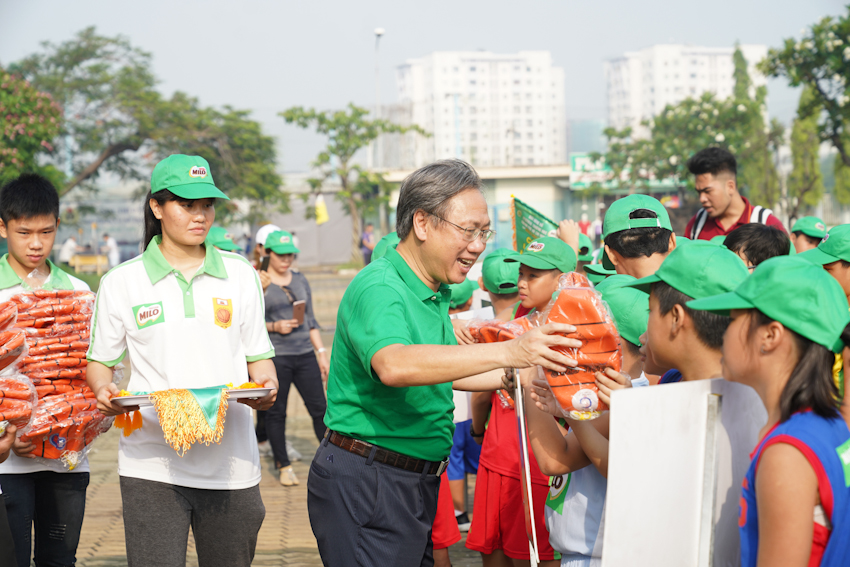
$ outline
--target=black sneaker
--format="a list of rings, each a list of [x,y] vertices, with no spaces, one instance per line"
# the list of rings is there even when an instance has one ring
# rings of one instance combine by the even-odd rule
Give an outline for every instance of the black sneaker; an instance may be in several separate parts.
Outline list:
[[[470,528],[471,522],[466,512],[456,516],[457,524],[458,522],[458,527],[461,532],[468,532]]]

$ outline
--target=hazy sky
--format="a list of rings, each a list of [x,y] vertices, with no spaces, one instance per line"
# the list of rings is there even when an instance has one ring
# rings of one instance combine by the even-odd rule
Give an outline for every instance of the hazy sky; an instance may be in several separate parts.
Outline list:
[[[375,27],[387,29],[380,46],[381,102],[395,102],[395,68],[406,60],[436,51],[484,49],[499,53],[546,49],[566,72],[566,109],[568,118],[606,118],[603,60],[653,44],[674,42],[710,46],[731,46],[736,41],[774,46],[824,16],[843,13],[843,0],[722,0],[691,2],[666,0],[506,1],[433,0],[429,2],[371,1],[147,0],[131,2],[112,0],[0,0],[0,65],[38,50],[40,41],[62,42],[86,26],[94,25],[102,35],[125,34],[134,45],[153,53],[153,69],[165,94],[182,89],[208,105],[228,105],[252,110],[267,132],[277,138],[282,171],[303,171],[321,146],[320,138],[285,125],[276,113],[296,104],[324,109],[339,108],[350,102],[371,106],[375,98]],[[798,94],[780,81],[770,82],[770,113],[787,122],[794,115]]]

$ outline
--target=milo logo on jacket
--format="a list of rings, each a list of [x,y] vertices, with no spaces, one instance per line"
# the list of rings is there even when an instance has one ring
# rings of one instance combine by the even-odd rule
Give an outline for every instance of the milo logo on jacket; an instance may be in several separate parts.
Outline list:
[[[156,303],[140,305],[133,307],[134,318],[138,329],[149,327],[156,324],[164,322],[164,314],[162,302],[158,302]]]

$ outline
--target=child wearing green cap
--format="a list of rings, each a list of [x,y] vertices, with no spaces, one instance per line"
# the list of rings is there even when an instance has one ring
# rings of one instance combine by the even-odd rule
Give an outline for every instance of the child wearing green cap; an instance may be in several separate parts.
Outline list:
[[[607,489],[609,412],[592,421],[560,420],[560,428],[551,415],[562,416],[544,380],[528,380],[533,374],[523,372],[523,384],[534,403],[527,406],[527,421],[529,441],[542,473],[552,476],[545,510],[551,545],[562,555],[562,565],[592,565],[601,561],[604,526],[603,513]],[[610,392],[630,385],[628,376],[639,377],[630,382],[632,386],[649,386],[639,351],[639,336],[645,332],[648,318],[648,300],[647,295],[627,285],[636,279],[627,275],[613,275],[597,287],[610,308],[621,337],[623,359],[622,374],[608,369],[608,376],[597,372],[597,384],[600,389],[600,398],[610,405]],[[564,428],[567,424],[570,428],[569,434]]]
[[[451,290],[451,297],[449,305],[449,315],[466,311],[470,309],[472,303],[473,295],[475,288],[475,283],[467,278],[462,282],[458,284],[452,284],[449,286]]]
[[[529,556],[519,473],[519,446],[515,411],[505,407],[496,393],[473,396],[472,436],[483,439],[475,492],[472,525],[468,534],[466,546],[482,553],[485,566],[509,564],[511,560],[528,560]],[[558,280],[561,274],[574,271],[576,266],[576,252],[560,238],[543,237],[530,242],[524,253],[505,257],[504,263],[519,265],[518,291],[520,303],[515,317],[521,317],[536,309],[545,307],[558,287]],[[531,482],[538,542],[542,561],[541,565],[556,566],[555,553],[549,542],[549,534],[546,529],[543,509],[548,492],[548,479],[539,468],[531,450]],[[484,426],[489,414],[489,422],[485,431]]]
[[[172,155],[156,164],[151,177],[151,192],[145,202],[144,254],[113,269],[101,281],[93,316],[86,379],[97,398],[98,410],[111,417],[127,411],[111,401],[119,392],[111,369],[128,354],[134,367],[127,390],[148,392],[175,389],[221,388],[226,383],[241,384],[250,381],[271,389],[262,399],[229,404],[220,444],[196,445],[182,457],[165,442],[155,408],[141,408],[144,426],[119,441],[118,462],[128,565],[170,565],[185,555],[190,526],[196,543],[201,567],[220,565],[249,567],[265,512],[259,489],[261,471],[251,409],[267,409],[274,403],[278,384],[272,358],[275,353],[264,322],[263,298],[257,273],[245,258],[204,244],[215,217],[215,199],[227,197],[215,186],[208,162],[199,156]]]
[[[731,313],[731,322],[723,341],[723,378],[752,387],[761,398],[769,416],[743,483],[739,518],[742,566],[795,565],[845,566],[850,560],[850,489],[850,431],[838,411],[838,391],[832,379],[833,354],[850,342],[848,302],[840,286],[827,274],[801,257],[781,257],[770,259],[732,291],[688,302],[689,308],[722,314]]]
[[[649,294],[649,316],[646,334],[640,340],[651,353],[652,361],[657,367],[670,369],[658,383],[666,383],[715,378],[721,375],[721,350],[723,335],[729,323],[729,319],[713,313],[693,310],[686,305],[688,301],[732,290],[747,277],[748,271],[738,256],[729,250],[706,241],[694,241],[671,252],[655,274],[628,284]]]
[[[793,226],[790,237],[793,245],[797,253],[801,253],[816,248],[826,235],[826,225],[822,219],[812,216],[806,216],[798,219]]]
[[[666,208],[656,199],[648,195],[634,194],[614,201],[606,212],[603,225],[603,237],[605,244],[602,265],[607,269],[615,269],[617,273],[630,275],[637,278],[645,277],[655,272],[667,256],[676,246],[676,239]]]
[[[501,248],[492,252],[484,259],[482,267],[482,274],[479,278],[478,283],[480,288],[487,293],[497,319],[509,320],[513,318],[513,311],[518,299],[519,264],[515,262],[505,262],[505,258],[514,257],[518,255],[513,249]]]

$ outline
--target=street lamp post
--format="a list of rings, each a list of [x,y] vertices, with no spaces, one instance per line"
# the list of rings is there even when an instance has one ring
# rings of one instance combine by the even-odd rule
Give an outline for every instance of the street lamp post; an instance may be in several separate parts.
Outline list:
[[[384,28],[378,28],[374,29],[375,40],[375,119],[381,119],[380,93],[380,77],[379,54],[379,47],[380,39],[385,32]],[[382,201],[379,205],[379,222],[382,235],[388,234],[388,222],[386,206]],[[382,140],[380,135],[376,138],[374,147],[375,153],[374,163],[375,169],[380,169],[382,162]]]

